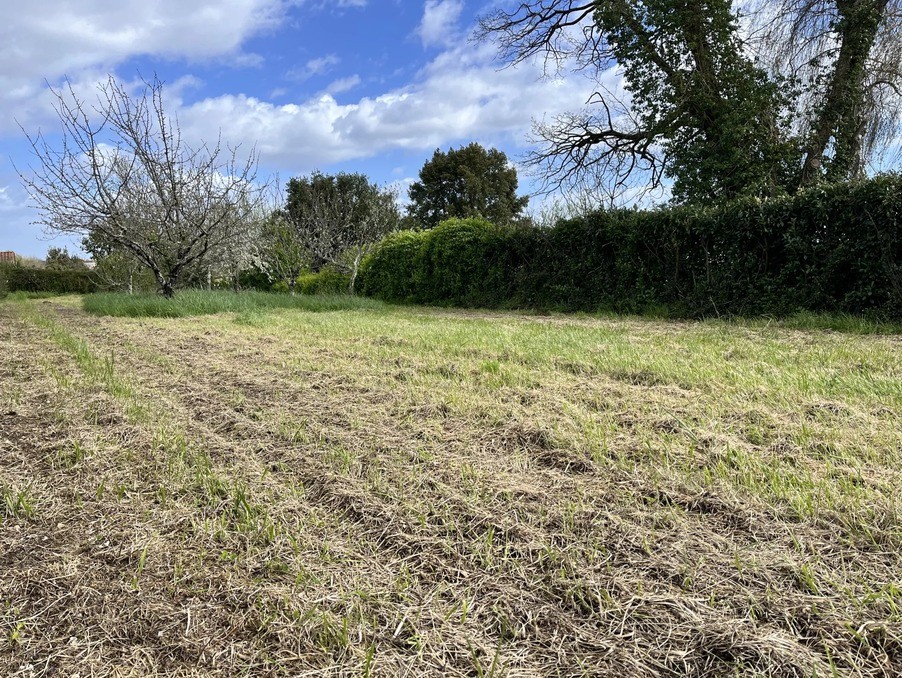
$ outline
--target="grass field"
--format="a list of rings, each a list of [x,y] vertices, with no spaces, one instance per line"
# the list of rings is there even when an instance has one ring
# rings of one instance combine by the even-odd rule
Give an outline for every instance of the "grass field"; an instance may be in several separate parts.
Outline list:
[[[761,323],[700,323],[520,315],[374,306],[347,310],[265,308],[181,318],[89,316],[75,297],[0,303],[0,675],[132,675],[503,676],[657,675],[902,676],[902,337],[785,329]]]

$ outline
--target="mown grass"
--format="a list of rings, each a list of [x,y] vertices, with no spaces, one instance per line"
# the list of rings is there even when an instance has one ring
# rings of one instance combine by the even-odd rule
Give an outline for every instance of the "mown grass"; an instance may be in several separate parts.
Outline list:
[[[88,317],[73,298],[0,307],[0,383],[0,406],[18,414],[0,422],[0,541],[0,551],[19,554],[0,575],[0,666],[36,662],[54,652],[51,668],[62,674],[114,665],[147,675],[154,671],[348,675],[886,675],[902,672],[902,533],[897,496],[902,476],[902,345],[897,337],[793,329],[765,321],[677,322],[617,317],[538,316],[386,306],[325,314],[249,309],[183,319]],[[140,632],[83,645],[110,630],[140,623]],[[32,549],[41,534],[55,549]],[[54,555],[76,553],[77,568]],[[53,638],[76,638],[60,649]]]
[[[126,317],[155,317],[174,318],[231,312],[249,314],[259,313],[272,309],[292,309],[310,312],[322,312],[346,310],[376,310],[384,308],[384,303],[376,300],[346,295],[300,295],[294,296],[267,292],[247,291],[238,293],[223,291],[184,290],[169,299],[153,294],[130,295],[122,293],[99,293],[83,297],[83,309],[95,315]]]
[[[15,292],[11,292],[4,296],[0,296],[0,301],[19,302],[36,299],[46,299],[64,296],[68,296],[67,294],[63,294],[51,292],[40,292],[16,291]]]
[[[898,321],[844,314],[837,314],[805,312],[799,312],[789,316],[778,318],[739,318],[727,321],[739,326],[743,325],[757,327],[777,327],[786,329],[841,332],[849,334],[865,335],[869,334],[892,335],[902,334],[902,322]]]

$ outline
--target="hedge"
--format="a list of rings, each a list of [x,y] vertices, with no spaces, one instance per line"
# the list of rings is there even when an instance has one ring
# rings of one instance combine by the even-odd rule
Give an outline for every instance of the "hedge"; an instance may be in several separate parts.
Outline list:
[[[344,294],[348,293],[350,282],[350,276],[330,268],[324,268],[315,273],[311,272],[303,273],[297,277],[295,289],[296,293],[304,295],[325,295]],[[290,290],[286,281],[278,281],[270,286],[271,291],[286,293]]]
[[[3,281],[0,285],[1,290],[5,285],[7,292],[46,292],[58,294],[85,294],[97,291],[98,285],[96,278],[87,270],[40,269],[14,265],[10,266],[0,266],[0,277]]]
[[[560,222],[550,229],[498,227],[478,220],[451,220],[430,231],[395,233],[380,244],[362,265],[360,290],[386,300],[445,304],[545,308],[592,311],[605,309],[631,312],[662,306],[681,316],[786,314],[802,311],[851,313],[902,319],[902,176],[890,175],[859,182],[819,187],[788,198],[768,201],[749,199],[709,208],[682,207],[647,211],[603,211]]]
[[[350,285],[350,277],[340,272],[327,268],[325,268],[316,273],[308,273],[300,275],[297,280],[297,285],[296,289],[298,293],[307,295],[326,294],[342,294],[347,293]]]

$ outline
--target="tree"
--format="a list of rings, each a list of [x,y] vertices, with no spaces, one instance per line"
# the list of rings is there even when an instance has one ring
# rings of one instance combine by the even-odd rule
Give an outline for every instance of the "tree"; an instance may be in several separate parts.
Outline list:
[[[297,278],[310,264],[310,254],[305,244],[303,233],[298,227],[303,223],[303,219],[291,220],[285,210],[275,210],[263,224],[261,234],[259,258],[261,268],[265,271],[271,280],[275,279],[285,282],[291,295],[295,295]]]
[[[770,195],[784,189],[798,153],[793,141],[781,133],[784,104],[779,88],[744,54],[730,0],[612,0],[603,3],[572,0],[541,0],[523,3],[511,12],[499,10],[481,20],[481,36],[496,39],[502,59],[514,64],[539,56],[556,69],[568,64],[593,76],[599,85],[587,108],[534,127],[541,146],[528,161],[546,179],[546,189],[580,185],[591,179],[607,189],[612,202],[638,187],[657,188],[666,177],[673,179],[673,195],[678,202],[699,202],[745,194]],[[605,73],[614,67],[622,74],[625,92],[619,94],[603,84]]]
[[[242,273],[248,271],[259,261],[263,244],[264,226],[272,210],[267,200],[261,199],[255,207],[248,206],[248,210],[242,210],[240,219],[231,220],[223,227],[227,231],[216,247],[211,248],[205,256],[198,261],[198,267],[203,269],[207,287],[210,288],[214,279],[219,280],[226,279],[235,292],[240,292]]]
[[[400,217],[394,192],[371,183],[365,175],[361,173],[329,175],[315,172],[309,177],[293,178],[288,182],[286,212],[291,231],[297,237],[297,242],[309,253],[312,269],[317,270],[327,263],[348,274],[350,278],[349,292],[353,293],[360,264],[366,253],[384,236],[398,228]]]
[[[155,281],[149,270],[129,251],[103,240],[101,235],[95,232],[82,240],[82,248],[90,254],[95,264],[94,273],[106,289],[122,290],[132,295],[136,289],[152,290],[155,285]]]
[[[55,149],[42,134],[27,135],[39,164],[30,176],[19,174],[40,212],[40,222],[51,232],[93,235],[128,252],[152,272],[160,293],[171,298],[184,274],[212,251],[227,249],[260,202],[263,188],[256,183],[256,154],[252,151],[245,160],[239,160],[238,149],[223,148],[220,143],[192,146],[183,141],[177,121],[168,117],[163,109],[163,83],[157,79],[145,83],[135,97],[112,76],[98,88],[97,105],[89,106],[69,87],[64,91],[53,91],[62,131],[62,143]]]
[[[425,163],[419,174],[419,181],[412,184],[409,190],[410,203],[407,209],[409,215],[415,218],[422,227],[431,228],[446,219],[454,217],[461,218],[480,217],[498,224],[506,224],[520,217],[528,201],[528,197],[518,197],[516,193],[518,184],[516,169],[509,165],[506,155],[497,149],[487,150],[477,143],[472,143],[467,146],[443,152],[437,149],[431,159]]]
[[[67,248],[49,247],[45,260],[46,268],[58,270],[86,270],[85,262],[76,256],[70,254]]]
[[[893,143],[902,131],[902,1],[891,0],[761,0],[753,10],[753,28],[750,43],[772,72],[796,84],[798,92],[794,123],[804,140],[801,185],[810,185],[824,179],[834,181],[863,176],[867,163]]]

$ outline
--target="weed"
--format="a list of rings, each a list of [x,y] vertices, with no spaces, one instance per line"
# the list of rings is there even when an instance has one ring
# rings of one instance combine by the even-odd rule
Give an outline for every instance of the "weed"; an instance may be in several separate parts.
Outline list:
[[[4,519],[31,519],[35,513],[36,499],[32,493],[30,484],[23,488],[19,489],[10,484],[0,481],[0,498],[2,502],[3,513],[1,517]],[[0,523],[4,522],[0,519]]]

